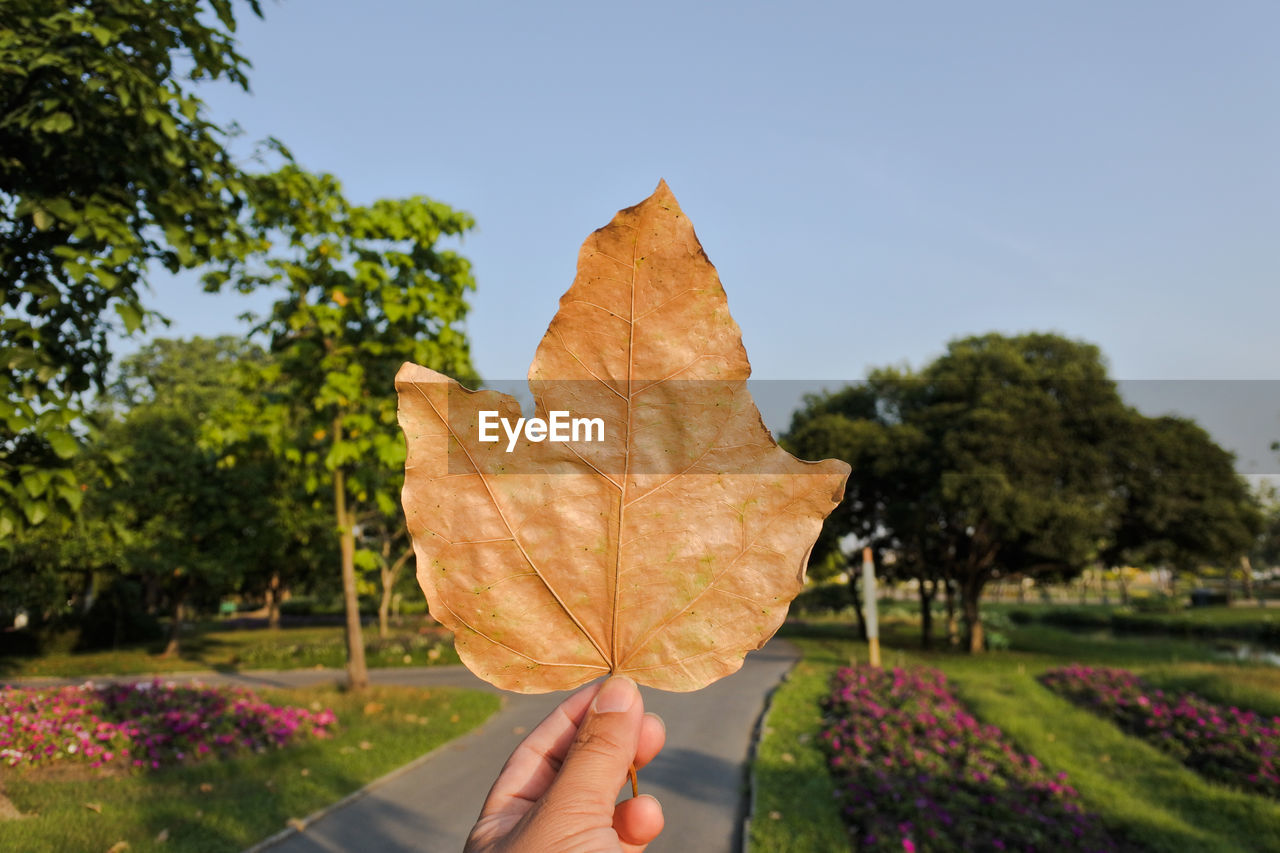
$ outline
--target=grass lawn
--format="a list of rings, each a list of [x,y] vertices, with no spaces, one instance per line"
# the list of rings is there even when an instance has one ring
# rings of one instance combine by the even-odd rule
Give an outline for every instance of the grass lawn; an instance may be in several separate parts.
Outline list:
[[[973,657],[948,650],[920,652],[916,629],[905,620],[892,619],[883,628],[885,666],[922,664],[943,670],[956,694],[980,720],[999,726],[1022,751],[1036,756],[1054,772],[1065,771],[1090,810],[1100,815],[1114,831],[1154,851],[1280,851],[1280,803],[1206,781],[1180,763],[1048,691],[1034,679],[1046,669],[1074,662],[1130,668],[1163,688],[1192,689],[1214,701],[1254,708],[1265,713],[1280,713],[1280,670],[1213,662],[1213,648],[1185,640],[1079,635],[1037,624],[1011,629],[1012,650]],[[850,639],[847,626],[821,625],[791,631],[805,658],[776,695],[753,769],[758,799],[749,842],[753,851],[847,850],[823,757],[815,743],[820,721],[817,704],[834,670],[854,659],[866,661],[866,645]]]
[[[1178,666],[1156,667],[1140,671],[1144,679],[1167,691],[1190,691],[1219,704],[1251,709],[1268,716],[1280,716],[1280,667],[1226,667],[1218,665],[1183,664]]]
[[[339,719],[334,739],[311,741],[281,750],[137,775],[104,776],[86,768],[59,768],[30,772],[0,769],[0,789],[25,817],[0,821],[0,850],[59,853],[66,850],[109,851],[124,841],[130,853],[141,851],[238,851],[284,828],[291,819],[300,819],[483,722],[500,706],[499,696],[478,691],[384,687],[356,695],[330,688],[258,692],[271,703],[333,708]]]
[[[0,657],[0,680],[42,676],[71,677],[105,674],[169,673],[195,670],[290,669],[345,666],[346,659],[344,630],[340,625],[269,630],[204,630],[184,638],[181,655],[165,658],[158,654],[164,644],[142,645],[110,651],[53,653],[34,657]],[[364,630],[369,667],[418,666],[459,662],[449,635],[436,628],[424,633],[400,631],[384,642],[377,639],[376,631]]]
[[[810,851],[814,853],[831,853],[848,850],[849,844],[833,795],[833,787],[826,771],[826,760],[815,738],[822,718],[818,703],[827,690],[833,667],[819,654],[808,655],[793,669],[782,686],[774,693],[752,769],[754,777],[754,808],[749,840],[752,851]]]

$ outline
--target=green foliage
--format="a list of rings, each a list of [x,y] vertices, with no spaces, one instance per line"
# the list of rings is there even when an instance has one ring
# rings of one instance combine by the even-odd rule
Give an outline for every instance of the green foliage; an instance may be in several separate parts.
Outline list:
[[[285,670],[343,666],[346,652],[343,631],[337,626],[228,630],[218,628],[218,623],[192,624],[192,631],[184,638],[180,656],[157,657],[158,645],[153,641],[119,645],[109,650],[72,651],[82,638],[82,631],[0,632],[0,672],[6,677],[56,677],[71,678],[110,674],[122,675],[148,673],[189,672],[195,670],[231,671],[260,668]],[[394,667],[457,664],[459,660],[448,633],[436,626],[415,625],[396,630],[386,639],[372,639],[365,644],[369,657],[379,667]],[[145,613],[133,617],[145,620]],[[105,647],[112,646],[109,636]]]
[[[341,667],[345,661],[345,638],[338,632],[332,630],[320,636],[287,642],[284,637],[270,638],[266,642],[244,645],[235,658],[234,666],[245,669],[289,669],[318,666]],[[380,667],[421,666],[444,664],[458,664],[460,661],[447,634],[431,633],[427,634],[400,634],[384,639],[376,639],[365,642],[366,655],[373,664]]]
[[[1172,417],[1147,418],[1132,412],[1122,427],[1112,438],[1116,489],[1121,503],[1101,559],[1107,565],[1165,566],[1180,570],[1193,570],[1203,563],[1230,564],[1251,549],[1264,526],[1260,508],[1244,480],[1235,472],[1233,455],[1219,447],[1203,429],[1190,420]]]
[[[127,411],[105,427],[102,440],[119,455],[124,476],[108,490],[109,505],[101,511],[120,521],[125,531],[123,568],[166,596],[172,609],[202,595],[215,598],[238,584],[251,569],[266,564],[281,550],[280,529],[274,523],[277,465],[262,442],[252,440],[217,446],[206,441],[203,424],[252,404],[252,398],[232,380],[237,367],[266,360],[261,351],[233,337],[215,339],[157,340],[123,362],[120,379],[113,390]]]
[[[1060,580],[1075,575],[1091,562],[1135,560],[1186,567],[1208,560],[1231,561],[1248,549],[1259,526],[1257,512],[1230,457],[1191,422],[1173,418],[1146,418],[1124,406],[1095,346],[1048,334],[990,335],[953,341],[945,354],[916,373],[890,369],[873,371],[865,384],[806,399],[784,440],[787,448],[809,459],[837,455],[855,468],[844,502],[828,519],[814,554],[821,559],[850,534],[896,557],[884,575],[956,585],[975,651],[982,647],[978,601],[988,581],[1006,575]]]
[[[807,616],[812,615],[828,615],[847,610],[854,605],[847,585],[840,583],[818,583],[805,588],[790,605],[790,612],[795,615]]]
[[[863,386],[808,399],[787,433],[787,446],[809,459],[836,454],[856,470],[843,506],[830,516],[819,548],[851,533],[894,555],[894,574],[957,584],[975,650],[982,647],[977,602],[984,584],[999,574],[1060,575],[1078,570],[1094,553],[1105,528],[1109,496],[1105,441],[1124,409],[1095,347],[1051,335],[1000,336],[995,334],[953,341],[945,354],[917,373],[877,369]]]
[[[1183,610],[1183,601],[1176,597],[1159,593],[1155,593],[1148,595],[1131,597],[1131,607],[1138,613],[1166,614],[1177,613]]]
[[[332,175],[312,175],[290,164],[276,173],[252,178],[252,191],[259,202],[253,224],[271,235],[245,260],[205,277],[211,289],[230,281],[243,290],[266,286],[280,286],[284,295],[256,330],[269,336],[272,359],[258,371],[258,379],[274,399],[266,409],[244,409],[239,420],[225,425],[228,438],[265,433],[278,453],[307,472],[307,490],[318,492],[330,472],[343,471],[355,502],[374,502],[385,515],[395,514],[399,483],[391,482],[402,467],[406,450],[396,428],[394,375],[404,361],[413,361],[474,380],[463,324],[468,306],[464,294],[475,286],[467,259],[434,245],[442,236],[460,235],[474,225],[470,217],[424,197],[378,201],[369,206],[350,205]]]
[[[206,276],[206,286],[214,290],[229,282],[239,289],[278,288],[282,296],[256,330],[269,338],[272,359],[256,371],[256,382],[272,400],[266,406],[247,407],[223,422],[223,440],[262,435],[308,493],[330,492],[348,616],[353,684],[363,680],[356,595],[357,537],[369,568],[390,567],[409,545],[397,510],[406,450],[396,422],[395,373],[408,360],[466,379],[475,380],[463,324],[468,308],[466,293],[475,287],[468,259],[436,244],[443,238],[458,237],[474,225],[470,216],[422,196],[357,205],[348,202],[334,176],[310,174],[290,162],[278,171],[252,178],[250,189],[256,203],[250,227],[266,235],[245,258]]]
[[[8,624],[20,609],[27,612],[32,628],[43,635],[47,629],[62,630],[66,621],[77,613],[94,589],[99,575],[108,577],[119,571],[123,560],[123,529],[102,510],[109,504],[108,492],[118,473],[118,456],[97,445],[75,458],[69,471],[49,473],[54,479],[67,473],[82,484],[69,504],[75,507],[74,514],[63,510],[37,526],[25,526],[15,531],[0,551],[0,624]]]
[[[1280,493],[1272,484],[1264,484],[1259,490],[1257,497],[1261,515],[1259,532],[1249,556],[1256,568],[1280,566]]]
[[[149,315],[141,300],[151,269],[176,271],[240,253],[247,235],[240,219],[247,185],[225,149],[226,133],[208,120],[190,84],[201,79],[223,79],[247,89],[247,61],[234,50],[235,19],[231,0],[6,0],[0,38],[0,319],[0,544],[7,544],[21,527],[38,525],[64,509],[76,509],[79,484],[69,464],[85,433],[84,394],[105,385],[110,330],[132,333],[145,325]],[[248,9],[260,15],[258,0],[246,0]]]
[[[1053,607],[1036,609],[1020,608],[1011,609],[1008,613],[1009,620],[1016,625],[1023,625],[1038,621],[1048,625],[1071,629],[1104,629],[1110,627],[1112,614],[1109,609],[1092,607]]]
[[[161,636],[161,628],[156,618],[147,612],[142,588],[134,579],[118,576],[98,595],[81,620],[75,650],[80,651],[114,648],[155,641]]]

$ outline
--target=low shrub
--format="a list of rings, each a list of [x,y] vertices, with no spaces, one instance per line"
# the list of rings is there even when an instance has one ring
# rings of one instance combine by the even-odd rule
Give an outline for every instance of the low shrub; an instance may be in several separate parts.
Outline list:
[[[158,640],[162,637],[161,627],[155,616],[148,614],[141,585],[127,578],[117,578],[98,596],[79,622],[79,632],[74,651],[110,649]]]
[[[853,606],[852,598],[846,585],[838,583],[823,583],[808,587],[799,594],[791,605],[791,612],[797,615],[808,616],[837,613]]]
[[[290,616],[305,616],[312,615],[316,609],[316,602],[314,599],[305,597],[294,597],[280,603],[279,608],[281,615]]]
[[[1135,596],[1131,598],[1130,605],[1135,612],[1140,613],[1165,614],[1182,612],[1183,608],[1182,600],[1176,597],[1157,593],[1146,596]]]
[[[1008,617],[1013,624],[1020,626],[1024,626],[1036,621],[1036,615],[1029,610],[1022,608],[1015,608],[1008,611]]]
[[[1040,617],[1040,621],[1048,625],[1071,629],[1104,629],[1111,626],[1111,612],[1105,609],[1082,607],[1063,607],[1049,609],[1043,612]]]
[[[982,613],[982,623],[984,635],[984,645],[987,650],[996,651],[1007,651],[1011,646],[1010,634],[1014,623],[1008,615],[999,611],[989,610]]]
[[[38,632],[29,628],[15,629],[0,630],[0,657],[11,656],[34,656],[40,653],[42,646],[41,638]]]
[[[331,636],[297,642],[273,642],[247,646],[237,652],[234,664],[242,668],[276,668],[304,661],[309,665],[342,666],[346,658],[346,640],[343,634],[334,632]],[[407,658],[421,665],[458,663],[449,632],[440,629],[410,634],[399,634],[385,639],[365,637],[365,650],[370,665],[404,664]]]

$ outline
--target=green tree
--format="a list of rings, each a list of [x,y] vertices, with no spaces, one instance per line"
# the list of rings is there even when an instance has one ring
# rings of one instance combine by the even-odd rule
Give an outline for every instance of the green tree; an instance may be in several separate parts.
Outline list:
[[[355,690],[367,685],[356,581],[356,541],[365,529],[395,530],[406,450],[396,422],[395,374],[404,361],[414,361],[465,380],[474,378],[463,322],[467,311],[466,292],[475,286],[467,259],[435,244],[443,237],[460,235],[474,226],[470,216],[424,197],[378,201],[366,206],[349,203],[333,176],[310,174],[291,164],[276,172],[255,178],[251,190],[256,201],[254,226],[272,235],[242,264],[234,264],[206,279],[212,288],[230,280],[243,290],[276,284],[284,294],[258,329],[269,336],[272,359],[262,372],[261,381],[276,392],[276,402],[265,410],[246,412],[241,426],[266,432],[285,459],[300,468],[310,492],[329,491],[337,536],[346,613],[349,682]]]
[[[119,478],[119,455],[95,442],[72,461],[74,478],[81,484],[74,499],[39,525],[26,525],[16,530],[5,548],[0,548],[0,625],[20,610],[27,612],[32,627],[41,628],[51,624],[71,626],[78,621],[100,592],[123,569],[125,530],[109,513],[110,491]],[[41,471],[26,476],[54,478],[54,472]]]
[[[1260,491],[1259,499],[1263,506],[1263,525],[1251,555],[1254,561],[1263,566],[1274,567],[1280,565],[1280,495],[1273,485]]]
[[[1253,574],[1255,570],[1273,569],[1280,565],[1280,492],[1273,482],[1261,481],[1254,494],[1255,500],[1259,508],[1259,529],[1254,541],[1242,563],[1244,578],[1244,595],[1251,598],[1255,593],[1253,585]],[[1260,605],[1265,603],[1260,593],[1258,597]]]
[[[385,639],[389,637],[390,610],[397,584],[414,553],[411,538],[408,533],[407,525],[398,514],[390,515],[380,513],[362,526],[361,539],[366,545],[358,555],[358,561],[376,575],[379,592],[378,615],[379,638]]]
[[[9,548],[0,551],[0,624],[5,624],[19,611],[26,611],[33,626],[75,621],[82,615],[101,588],[123,570],[123,531],[107,519],[97,506],[103,502],[105,491],[101,472],[86,471],[86,461],[94,455],[87,452],[77,459],[76,474],[85,485],[87,497],[75,514],[61,513],[36,526],[29,526],[17,532]]]
[[[902,422],[904,407],[919,388],[918,380],[906,373],[890,369],[873,371],[867,382],[822,395],[808,395],[781,441],[785,449],[805,459],[835,457],[848,461],[856,473],[846,485],[845,499],[826,520],[810,561],[819,574],[846,573],[860,634],[867,636],[860,591],[860,552],[844,547],[849,537],[871,546],[877,554],[878,574],[884,581],[917,579],[921,603],[923,645],[929,646],[932,629],[932,602],[938,588],[937,563],[927,556],[932,541],[923,536],[931,529],[919,515],[929,510],[926,502],[929,450],[923,434],[912,424]]]
[[[84,411],[85,392],[105,387],[110,332],[139,330],[148,316],[142,298],[152,272],[159,268],[174,272],[238,253],[246,240],[241,214],[246,187],[226,148],[226,133],[208,119],[190,84],[205,79],[224,79],[247,89],[247,60],[235,51],[233,0],[6,0],[0,15],[0,347],[0,545],[7,545],[20,526],[38,524],[60,509],[74,509],[80,487],[70,463],[89,424]],[[260,15],[259,0],[244,0],[252,13]]]
[[[942,451],[943,465],[936,488],[946,513],[942,521],[949,547],[948,567],[956,581],[971,652],[984,647],[979,604],[984,585],[1001,574],[1062,577],[1076,574],[1095,557],[1113,511],[1109,442],[1124,419],[1125,408],[1095,346],[1045,333],[1008,337],[993,334],[953,342],[944,355],[923,371],[926,407],[918,414],[925,431]]]
[[[1203,563],[1212,563],[1230,570],[1252,548],[1263,526],[1261,511],[1246,482],[1235,470],[1234,456],[1217,445],[1207,433],[1191,420],[1170,416],[1151,418],[1130,410],[1112,439],[1114,483],[1119,502],[1101,559],[1108,568],[1129,565],[1167,568],[1173,571],[1193,571]]]
[[[843,530],[875,539],[898,558],[902,571],[920,580],[923,613],[939,585],[954,591],[965,620],[969,650],[978,651],[985,647],[979,605],[984,587],[1001,575],[1062,576],[1079,571],[1094,555],[1107,529],[1112,500],[1107,443],[1124,408],[1095,347],[1044,333],[1008,337],[992,334],[952,341],[945,354],[915,374],[898,371],[875,371],[863,390],[811,401],[793,424],[793,441],[812,434],[816,423],[845,442],[806,448],[806,453],[837,453],[855,466],[848,492],[854,499],[828,520]],[[820,417],[805,424],[815,410]]]
[[[206,426],[254,404],[232,380],[238,366],[265,361],[261,351],[234,337],[213,339],[157,340],[122,362],[121,377],[114,390],[127,411],[103,430],[103,443],[121,456],[122,479],[110,491],[111,504],[107,511],[125,527],[125,570],[142,581],[152,602],[167,601],[171,619],[167,655],[178,654],[183,622],[191,602],[215,602],[238,587],[249,573],[260,572],[281,550],[281,529],[274,521],[278,464],[262,440],[254,438],[220,446],[210,443]]]

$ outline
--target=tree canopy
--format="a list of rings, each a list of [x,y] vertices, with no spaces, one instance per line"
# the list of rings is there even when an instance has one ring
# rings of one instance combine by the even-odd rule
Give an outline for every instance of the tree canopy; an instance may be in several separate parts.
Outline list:
[[[1202,428],[1190,420],[1170,416],[1149,418],[1133,413],[1122,431],[1114,437],[1115,483],[1119,505],[1101,560],[1108,566],[1134,565],[1165,566],[1174,570],[1192,570],[1201,562],[1230,563],[1249,550],[1264,525],[1261,510],[1244,480],[1235,473],[1233,455],[1219,447]]]
[[[1175,418],[1146,418],[1124,405],[1096,347],[1050,334],[988,335],[952,341],[945,354],[918,371],[876,370],[864,384],[808,398],[787,432],[786,445],[811,459],[834,454],[854,466],[845,504],[830,517],[818,552],[850,533],[894,556],[894,572],[919,580],[924,613],[934,585],[955,586],[964,613],[971,650],[983,648],[979,602],[985,584],[1000,576],[1069,577],[1094,561],[1140,560],[1181,565],[1236,558],[1248,548],[1257,529],[1256,515],[1230,457],[1193,423]]]
[[[291,520],[300,515],[290,503],[279,465],[260,439],[232,443],[215,441],[210,426],[232,411],[254,406],[250,391],[236,382],[237,366],[264,360],[264,352],[241,339],[229,336],[216,339],[155,340],[120,363],[119,376],[97,402],[101,427],[75,462],[85,497],[78,514],[57,514],[45,523],[18,531],[8,552],[0,556],[0,577],[6,581],[0,597],[0,612],[26,607],[39,623],[78,618],[95,599],[125,583],[138,591],[130,607],[156,612],[163,608],[174,616],[171,635],[176,641],[186,604],[213,604],[280,560],[294,531]]]
[[[247,90],[249,63],[234,45],[237,13],[261,15],[260,0],[11,0],[0,14],[0,390],[0,548],[14,549],[0,566],[7,574],[74,561],[65,532],[110,519],[113,571],[141,578],[172,605],[212,589],[280,589],[312,563],[340,552],[346,581],[360,545],[388,585],[408,559],[397,499],[405,452],[395,420],[394,374],[407,359],[473,378],[465,332],[466,293],[474,284],[466,258],[435,243],[473,227],[470,216],[424,197],[351,204],[336,178],[299,169],[281,143],[266,141],[285,165],[267,174],[243,171],[228,149],[236,127],[213,122],[195,93],[199,81],[220,79]],[[153,320],[145,296],[156,274],[201,268],[207,289],[281,287],[282,298],[258,329],[271,342],[269,355],[231,341],[156,342],[123,364],[121,382],[110,387],[111,336],[136,332]],[[66,583],[56,572],[32,575],[31,589],[52,601]],[[340,537],[331,537],[334,521],[318,522],[313,505],[328,484]],[[84,463],[86,446],[102,451],[93,474]],[[358,618],[352,584],[348,614]]]
[[[226,337],[185,341],[158,340],[123,361],[118,393],[128,407],[123,416],[104,429],[105,444],[120,454],[124,476],[110,489],[111,513],[126,528],[125,565],[129,573],[144,580],[155,598],[163,594],[171,613],[170,651],[176,653],[185,606],[198,596],[212,596],[215,602],[280,552],[281,530],[275,519],[278,464],[261,440],[250,439],[221,446],[208,442],[204,425],[254,402],[234,381],[236,367],[264,361],[261,351],[238,338]]]
[[[39,523],[60,508],[74,508],[80,488],[70,464],[86,428],[85,393],[106,386],[110,333],[141,329],[149,315],[142,299],[154,270],[173,272],[239,253],[246,238],[241,215],[247,186],[227,150],[227,132],[209,120],[191,85],[200,80],[223,79],[247,89],[248,61],[234,49],[235,8],[232,0],[6,0],[0,22],[0,317],[0,544],[20,526]],[[244,0],[246,9],[260,15],[259,0]]]
[[[274,404],[243,411],[238,430],[265,435],[313,494],[328,488],[339,545],[347,614],[350,681],[355,688],[366,684],[355,578],[356,551],[362,540],[372,552],[373,564],[389,569],[409,544],[398,515],[406,447],[396,427],[395,372],[408,360],[467,378],[476,378],[463,323],[468,309],[466,294],[475,286],[468,259],[436,244],[443,238],[461,235],[474,226],[471,216],[425,197],[378,200],[366,206],[350,203],[333,175],[312,174],[290,164],[277,172],[252,178],[254,228],[267,235],[244,259],[206,276],[213,289],[229,281],[241,289],[276,287],[282,295],[257,329],[269,338],[272,358],[259,374],[259,381],[274,392]]]

